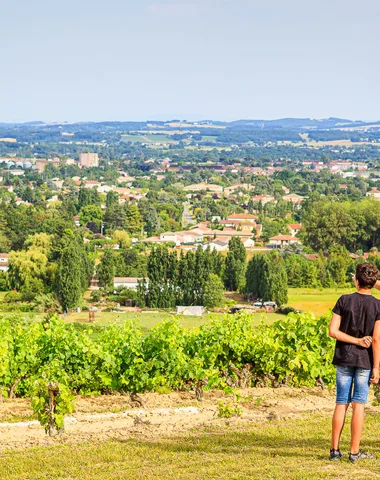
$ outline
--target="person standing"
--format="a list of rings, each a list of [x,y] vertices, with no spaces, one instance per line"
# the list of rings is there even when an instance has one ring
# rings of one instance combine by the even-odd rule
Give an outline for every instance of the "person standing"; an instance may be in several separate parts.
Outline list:
[[[376,284],[379,272],[375,266],[369,263],[357,264],[354,280],[357,291],[353,294],[341,296],[335,305],[328,335],[336,340],[335,352],[333,362],[336,367],[336,404],[332,421],[332,440],[330,452],[330,460],[340,460],[343,455],[340,450],[339,445],[348,407],[352,403],[351,437],[349,461],[354,464],[360,459],[367,459],[374,458],[373,455],[364,452],[359,449],[364,421],[364,412],[371,383],[377,384],[379,380],[380,354],[380,301],[372,296],[371,290]]]

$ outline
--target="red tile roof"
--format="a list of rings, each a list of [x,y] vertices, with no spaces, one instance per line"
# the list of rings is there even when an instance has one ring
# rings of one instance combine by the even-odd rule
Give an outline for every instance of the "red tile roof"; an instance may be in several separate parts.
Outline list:
[[[277,236],[271,237],[270,240],[286,241],[290,241],[292,240],[297,241],[298,239],[290,235],[279,235]]]
[[[257,219],[257,216],[250,214],[232,214],[227,217],[227,220],[231,220],[235,219],[240,220],[253,220]]]

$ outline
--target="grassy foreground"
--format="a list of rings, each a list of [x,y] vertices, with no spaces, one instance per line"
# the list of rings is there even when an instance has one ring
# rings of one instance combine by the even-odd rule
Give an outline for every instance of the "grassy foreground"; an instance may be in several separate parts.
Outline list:
[[[64,479],[96,480],[105,478],[114,479],[152,480],[163,479],[200,480],[213,479],[217,480],[252,479],[276,479],[292,480],[341,479],[354,480],[380,478],[380,460],[379,417],[373,414],[367,416],[363,439],[363,448],[375,454],[377,459],[351,465],[346,458],[340,462],[329,462],[327,458],[329,447],[330,417],[316,414],[305,419],[277,421],[249,426],[234,425],[194,432],[184,436],[150,440],[116,440],[75,445],[33,449],[0,454],[0,478],[23,480]],[[348,426],[346,426],[344,441],[341,448],[345,454],[348,450]]]

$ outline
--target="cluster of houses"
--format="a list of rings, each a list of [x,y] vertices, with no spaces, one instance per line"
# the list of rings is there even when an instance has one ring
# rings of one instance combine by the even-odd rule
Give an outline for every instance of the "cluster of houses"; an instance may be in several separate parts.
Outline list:
[[[320,171],[324,169],[328,170],[334,174],[339,174],[346,177],[354,176],[354,172],[360,173],[361,172],[366,172],[368,169],[368,165],[363,162],[353,162],[349,160],[334,160],[327,163],[322,162],[324,161],[312,160],[306,160],[301,163],[304,168],[311,168],[315,171]]]
[[[157,236],[150,237],[143,240],[144,243],[162,244],[171,242],[178,247],[192,247],[203,244],[203,248],[210,248],[211,250],[222,251],[228,250],[228,244],[232,237],[239,237],[246,248],[251,249],[255,246],[255,241],[262,241],[262,225],[257,223],[257,216],[250,214],[232,214],[224,220],[218,220],[218,223],[201,222],[190,229],[176,232],[165,232]],[[299,242],[297,235],[302,228],[302,224],[289,224],[289,235],[280,235],[270,238],[267,248],[282,248],[287,245]]]

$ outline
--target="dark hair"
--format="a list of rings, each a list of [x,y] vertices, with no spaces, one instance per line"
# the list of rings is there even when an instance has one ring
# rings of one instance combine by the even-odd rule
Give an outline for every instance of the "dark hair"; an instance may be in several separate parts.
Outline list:
[[[372,289],[375,284],[378,278],[378,274],[379,274],[378,270],[376,266],[370,263],[363,263],[356,266],[356,278],[361,288]]]

